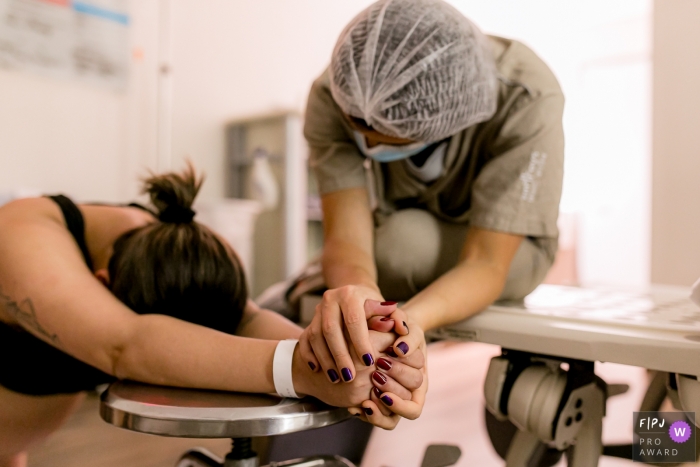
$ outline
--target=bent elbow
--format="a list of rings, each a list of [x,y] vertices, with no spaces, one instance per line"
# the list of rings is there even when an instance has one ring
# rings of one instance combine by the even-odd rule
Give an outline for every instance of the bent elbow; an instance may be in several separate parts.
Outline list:
[[[123,328],[123,331],[117,340],[111,344],[107,352],[108,366],[108,370],[109,374],[119,379],[135,379],[134,363],[136,360],[134,356],[140,354],[139,345],[139,327],[137,324],[141,322],[136,318]]]
[[[128,362],[128,358],[125,357],[126,353],[126,345],[122,344],[121,345],[117,345],[110,349],[109,356],[109,374],[119,379],[129,379],[130,374]]]

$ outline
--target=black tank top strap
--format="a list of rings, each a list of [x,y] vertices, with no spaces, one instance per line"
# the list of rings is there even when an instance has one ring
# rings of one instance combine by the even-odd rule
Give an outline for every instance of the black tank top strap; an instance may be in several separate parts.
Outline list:
[[[146,212],[150,214],[155,218],[158,218],[158,214],[151,209],[141,204],[134,202],[127,204],[126,207],[130,207],[139,209]]]
[[[66,224],[68,230],[74,238],[83,255],[85,261],[89,269],[92,270],[93,265],[85,239],[85,222],[81,211],[73,201],[64,195],[53,195],[48,197],[56,203],[62,211]]]

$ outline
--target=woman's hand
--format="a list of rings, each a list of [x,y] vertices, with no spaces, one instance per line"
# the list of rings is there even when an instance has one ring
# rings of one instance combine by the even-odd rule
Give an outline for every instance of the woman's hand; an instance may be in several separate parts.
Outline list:
[[[410,326],[412,338],[408,340],[403,336],[396,340],[393,345],[385,350],[390,357],[381,357],[377,362],[378,371],[384,374],[385,378],[379,378],[373,375],[374,386],[370,400],[363,402],[361,407],[362,412],[354,408],[349,410],[372,424],[387,429],[393,429],[401,417],[409,419],[415,419],[419,417],[423,408],[428,387],[427,365],[423,365],[421,369],[421,385],[412,391],[410,399],[394,391],[395,383],[412,385],[405,378],[411,378],[413,374],[403,374],[404,366],[398,367],[397,363],[403,363],[420,361],[427,362],[427,347],[422,329],[415,323]],[[413,347],[404,356],[400,356],[395,350],[403,342]],[[396,315],[396,318],[403,320],[405,316]]]
[[[359,365],[359,359],[355,351],[351,352],[353,361],[358,363],[359,372],[353,380],[346,384],[329,384],[325,376],[317,372],[308,372],[298,346],[294,356],[294,381],[296,392],[312,395],[331,405],[349,407],[351,412],[357,415],[362,409],[361,404],[370,401],[372,388],[376,385],[383,387],[387,393],[392,395],[395,400],[410,401],[415,398],[415,392],[425,385],[425,373],[422,368],[425,362],[423,353],[419,352],[405,359],[396,359],[378,351],[378,366],[366,367]],[[378,409],[371,416],[363,415],[364,419],[378,426],[388,429],[393,428],[400,418],[391,411],[382,412]],[[396,338],[396,334],[380,333],[372,331],[369,335],[373,346],[390,349],[391,344]]]
[[[421,349],[425,352],[427,351],[424,332],[421,326],[409,317],[407,313],[399,308],[395,308],[390,315],[383,317],[374,316],[368,320],[368,328],[380,332],[389,332],[393,331],[400,336],[392,345],[392,350],[400,357],[405,357],[413,354],[416,350]]]
[[[316,308],[315,316],[300,338],[300,352],[313,372],[321,368],[331,382],[335,382],[341,379],[346,382],[352,381],[356,376],[360,368],[374,366],[377,350],[370,343],[367,320],[375,316],[378,321],[396,311],[396,302],[385,302],[377,291],[369,287],[361,286],[346,286],[326,291],[321,302]],[[399,335],[406,334],[405,329],[400,325],[395,326],[390,317],[377,330],[386,332],[394,328]],[[354,365],[348,341],[352,343],[353,351],[361,357],[362,364]]]

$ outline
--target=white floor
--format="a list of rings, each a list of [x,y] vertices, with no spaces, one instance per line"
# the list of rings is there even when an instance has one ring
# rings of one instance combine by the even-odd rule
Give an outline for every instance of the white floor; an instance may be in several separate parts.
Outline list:
[[[425,448],[432,443],[451,444],[458,445],[463,452],[457,467],[503,467],[503,462],[493,450],[484,427],[482,386],[490,358],[500,353],[499,347],[474,343],[456,343],[442,342],[429,346],[429,367],[430,387],[422,416],[416,421],[403,420],[394,431],[374,430],[362,467],[419,467]],[[632,437],[632,413],[638,409],[646,388],[647,376],[644,369],[613,364],[599,364],[596,368],[596,373],[609,383],[628,383],[631,387],[629,393],[609,399],[603,434],[605,443],[630,442]],[[621,459],[601,458],[600,467],[631,467],[633,463]]]

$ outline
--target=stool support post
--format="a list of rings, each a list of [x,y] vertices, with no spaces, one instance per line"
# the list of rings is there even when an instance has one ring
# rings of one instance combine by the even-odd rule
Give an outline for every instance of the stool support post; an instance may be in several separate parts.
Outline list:
[[[249,436],[242,438],[232,438],[232,449],[226,456],[224,462],[223,467],[259,467],[259,459],[257,453],[252,450],[252,440]]]

